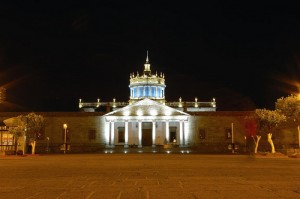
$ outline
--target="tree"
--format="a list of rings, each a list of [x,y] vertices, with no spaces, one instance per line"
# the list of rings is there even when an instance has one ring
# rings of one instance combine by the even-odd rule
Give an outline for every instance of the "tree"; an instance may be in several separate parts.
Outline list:
[[[298,96],[294,95],[290,95],[290,96],[284,98],[284,97],[277,99],[277,102],[275,103],[275,107],[280,113],[285,115],[288,118],[286,119],[292,121],[297,124],[298,133],[299,149],[300,147],[300,126],[299,128],[300,122],[300,100]]]
[[[35,154],[36,142],[41,136],[42,135],[46,125],[45,119],[42,115],[38,115],[34,113],[28,113],[30,114],[26,115],[26,123],[28,136],[31,138],[30,144],[32,147],[32,154]]]
[[[248,143],[247,145],[249,148],[249,152],[252,153],[253,148],[252,138],[253,140],[255,145],[254,149],[254,153],[258,153],[257,152],[258,145],[261,137],[260,135],[257,135],[257,119],[256,115],[252,115],[250,116],[246,116],[245,119],[245,136]]]
[[[30,138],[30,144],[32,147],[32,154],[35,154],[36,141],[41,138],[41,136],[43,133],[46,123],[44,118],[42,115],[38,115],[34,113],[30,113],[27,115],[23,115],[5,120],[4,122],[9,128],[12,134],[13,134],[17,137],[21,136],[22,135]],[[26,141],[24,138],[24,146],[26,145]],[[25,152],[26,151],[22,152],[25,153]]]
[[[298,96],[292,94],[287,97],[282,97],[278,99],[277,100],[275,104],[275,109],[279,111],[280,113],[285,115],[288,118],[299,121],[300,117],[300,100]]]
[[[257,116],[258,122],[258,126],[259,132],[268,134],[267,135],[267,138],[269,143],[271,146],[271,153],[275,153],[275,147],[272,138],[272,131],[276,129],[280,123],[286,121],[286,116],[282,114],[277,110],[271,111],[273,110],[261,109],[256,109],[255,112]]]
[[[22,136],[24,136],[25,128],[26,128],[25,123],[26,119],[25,116],[21,115],[20,116],[13,118],[8,119],[3,122],[8,126],[9,126],[8,131],[9,133],[13,134],[15,143],[14,142],[15,148],[16,153],[17,151],[18,143],[18,139]]]

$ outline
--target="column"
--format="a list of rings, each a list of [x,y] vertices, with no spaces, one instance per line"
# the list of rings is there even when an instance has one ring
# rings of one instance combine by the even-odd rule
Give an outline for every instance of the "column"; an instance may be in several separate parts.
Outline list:
[[[183,121],[181,121],[179,122],[180,126],[179,124],[180,138],[180,147],[183,147],[184,146],[184,142],[183,129]]]
[[[140,120],[138,123],[138,140],[139,144],[138,142],[138,148],[141,148],[142,146],[142,123]]]
[[[105,122],[105,143],[106,147],[109,147],[110,141],[110,125],[111,127],[110,122]]]
[[[184,146],[188,146],[189,145],[188,141],[189,143],[189,139],[188,135],[189,137],[188,127],[188,123],[189,122],[185,121],[183,123],[183,135],[184,141],[183,139],[184,143],[183,142]]]
[[[166,141],[167,143],[166,144],[170,143],[169,142],[169,122],[167,119],[166,124]]]
[[[125,121],[125,143],[124,148],[128,148],[128,121]]]
[[[152,147],[155,147],[156,146],[155,142],[156,144],[156,123],[154,120],[152,123]]]
[[[114,122],[111,122],[111,130],[110,128],[111,132],[110,130],[111,135],[109,136],[111,136],[110,139],[111,137],[110,142],[110,146],[113,147],[114,147]]]

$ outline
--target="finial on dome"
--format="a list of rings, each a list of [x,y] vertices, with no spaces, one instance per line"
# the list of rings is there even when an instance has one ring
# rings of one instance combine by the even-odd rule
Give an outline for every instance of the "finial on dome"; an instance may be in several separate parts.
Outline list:
[[[147,49],[147,53],[146,62],[147,64],[149,62],[148,51]]]
[[[144,65],[144,75],[151,75],[150,65],[149,61],[148,50],[147,51],[146,63]]]

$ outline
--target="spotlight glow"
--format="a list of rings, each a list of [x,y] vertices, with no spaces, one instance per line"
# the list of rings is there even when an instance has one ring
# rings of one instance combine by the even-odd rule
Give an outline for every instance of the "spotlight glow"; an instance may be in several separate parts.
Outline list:
[[[166,110],[165,113],[166,116],[170,116],[172,114],[170,110]]]
[[[125,110],[123,113],[124,116],[129,116],[130,115],[130,111],[129,110]]]
[[[156,116],[158,114],[157,110],[153,109],[151,110],[150,111],[150,115],[152,116]]]
[[[143,111],[141,110],[137,110],[137,114],[138,116],[142,116],[143,115]]]

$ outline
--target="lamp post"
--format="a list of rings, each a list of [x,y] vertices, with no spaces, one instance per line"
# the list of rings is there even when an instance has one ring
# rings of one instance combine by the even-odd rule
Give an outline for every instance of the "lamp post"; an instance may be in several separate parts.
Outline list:
[[[67,126],[68,128],[67,124],[63,124],[63,127],[65,131],[64,132],[64,154],[66,154],[67,146],[66,141],[67,143]]]
[[[231,139],[232,147],[232,153],[235,153],[235,149],[234,140],[234,136],[233,123],[231,123],[231,135],[232,141]]]
[[[26,126],[24,130],[23,144],[23,155],[27,154],[26,153],[26,136],[27,132],[26,134],[27,128]]]
[[[247,138],[248,137],[244,136],[245,142],[245,149],[244,151],[246,154],[247,150]]]
[[[51,138],[47,137],[46,140],[47,138],[47,149],[46,150],[48,154],[49,151],[49,139]]]

